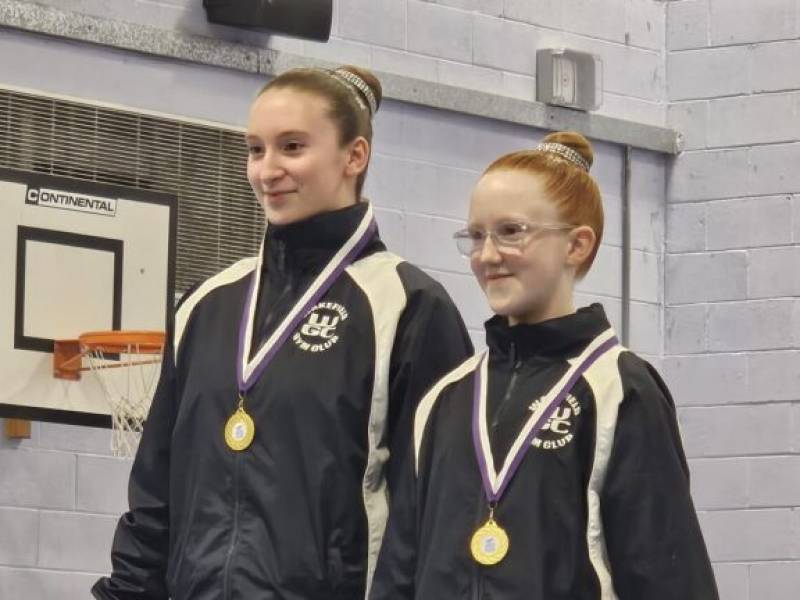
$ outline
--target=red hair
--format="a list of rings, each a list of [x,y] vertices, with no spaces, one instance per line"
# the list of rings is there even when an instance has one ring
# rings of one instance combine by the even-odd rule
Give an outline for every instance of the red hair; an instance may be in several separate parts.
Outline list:
[[[484,174],[502,170],[521,171],[537,175],[542,178],[545,191],[548,197],[556,206],[561,222],[576,226],[588,226],[595,232],[596,242],[592,252],[578,268],[576,277],[581,278],[587,273],[593,262],[602,238],[604,223],[604,217],[601,194],[596,182],[587,171],[573,161],[553,152],[532,149],[513,152],[500,157],[490,164]],[[582,135],[576,132],[567,131],[550,133],[542,142],[563,144],[576,152],[591,166],[594,156],[590,142]]]

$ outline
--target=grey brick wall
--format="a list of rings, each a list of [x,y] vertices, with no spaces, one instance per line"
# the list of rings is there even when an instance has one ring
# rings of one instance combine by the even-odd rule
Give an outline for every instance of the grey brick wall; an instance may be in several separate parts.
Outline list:
[[[666,23],[668,124],[683,132],[686,151],[674,161],[669,174],[666,231],[665,374],[680,404],[680,416],[693,476],[694,493],[724,600],[792,600],[800,596],[800,462],[800,351],[799,206],[800,110],[800,3],[795,0],[680,0],[668,2]]]

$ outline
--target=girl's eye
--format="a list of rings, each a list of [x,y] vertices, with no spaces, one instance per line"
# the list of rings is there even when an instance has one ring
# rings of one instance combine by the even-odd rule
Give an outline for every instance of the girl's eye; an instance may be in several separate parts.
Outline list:
[[[499,225],[497,229],[497,234],[503,236],[517,236],[525,232],[525,226],[519,223],[510,222]]]
[[[291,141],[285,143],[283,147],[285,152],[296,152],[302,149],[303,145],[299,142],[295,141]]]
[[[252,145],[248,145],[248,153],[251,155],[256,155],[261,153],[263,148],[259,145],[250,144]]]

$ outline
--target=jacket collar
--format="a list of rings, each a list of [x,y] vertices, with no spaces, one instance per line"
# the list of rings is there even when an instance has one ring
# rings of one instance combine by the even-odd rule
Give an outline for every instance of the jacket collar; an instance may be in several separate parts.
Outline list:
[[[572,314],[533,324],[521,324],[510,326],[506,317],[495,315],[485,323],[487,344],[492,352],[515,360],[520,359],[524,360],[534,356],[562,356],[569,357],[577,355],[598,335],[610,327],[602,305],[596,303],[583,308]]]

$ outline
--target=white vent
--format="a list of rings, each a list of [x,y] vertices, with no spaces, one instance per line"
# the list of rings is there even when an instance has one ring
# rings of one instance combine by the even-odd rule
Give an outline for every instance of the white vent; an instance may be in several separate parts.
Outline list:
[[[246,178],[246,148],[242,132],[121,110],[0,89],[0,166],[175,194],[178,199],[176,286],[179,293],[239,259],[256,253],[263,233],[263,213],[254,198]]]

